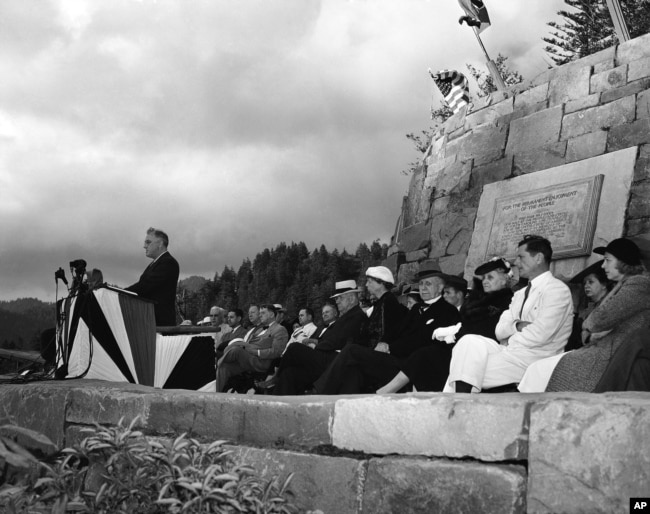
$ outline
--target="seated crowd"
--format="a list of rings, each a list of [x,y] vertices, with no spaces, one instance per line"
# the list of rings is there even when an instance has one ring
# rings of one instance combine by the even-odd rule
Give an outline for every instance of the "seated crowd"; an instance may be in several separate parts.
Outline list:
[[[226,310],[215,307],[210,311],[210,323],[216,327],[216,392],[231,391],[236,377],[247,376],[251,390],[277,395],[322,394],[393,393],[410,391],[479,392],[518,391],[525,392],[564,391],[650,390],[650,357],[646,340],[650,321],[650,279],[645,272],[638,247],[628,239],[617,239],[593,251],[605,257],[575,276],[570,283],[582,285],[585,293],[574,298],[568,285],[551,274],[552,245],[542,236],[525,236],[519,244],[513,265],[504,258],[495,258],[476,267],[472,289],[463,278],[446,275],[428,263],[422,265],[416,276],[418,283],[404,289],[401,300],[393,292],[396,282],[389,268],[379,266],[367,268],[365,290],[372,300],[370,308],[361,308],[360,289],[354,279],[337,282],[330,301],[321,308],[322,321],[316,325],[314,311],[306,306],[300,309],[297,322],[292,325],[283,320],[284,311],[279,304],[251,305],[248,311],[249,329],[243,328],[244,313],[239,309]]]

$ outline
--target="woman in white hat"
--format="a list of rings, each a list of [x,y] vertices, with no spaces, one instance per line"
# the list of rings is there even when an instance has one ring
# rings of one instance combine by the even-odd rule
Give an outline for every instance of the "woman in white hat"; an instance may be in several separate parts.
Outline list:
[[[391,290],[394,286],[394,279],[391,271],[385,266],[368,267],[366,274],[366,288],[373,301],[372,311],[369,317],[368,334],[369,347],[382,351],[382,345],[386,345],[396,337],[401,328],[408,311],[405,306],[401,304]]]

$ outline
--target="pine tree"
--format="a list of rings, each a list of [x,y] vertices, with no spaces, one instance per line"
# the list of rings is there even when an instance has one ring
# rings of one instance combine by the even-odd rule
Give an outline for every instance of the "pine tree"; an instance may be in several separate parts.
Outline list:
[[[565,4],[572,10],[560,10],[557,14],[563,18],[562,22],[549,22],[548,24],[552,29],[550,37],[544,37],[543,41],[547,43],[545,50],[557,65],[565,64],[597,52],[618,43],[618,39],[615,33],[612,20],[605,0],[565,0]],[[650,32],[650,0],[620,0],[622,12],[632,38]]]

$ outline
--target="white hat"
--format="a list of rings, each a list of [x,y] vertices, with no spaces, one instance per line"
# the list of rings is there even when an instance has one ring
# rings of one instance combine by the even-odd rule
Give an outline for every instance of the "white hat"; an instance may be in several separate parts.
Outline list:
[[[334,298],[346,293],[353,292],[360,292],[360,289],[357,288],[356,280],[344,280],[346,281],[335,282],[335,293],[329,298]]]
[[[392,273],[387,267],[383,266],[378,266],[374,267],[369,267],[366,272],[365,276],[377,279],[389,284],[394,285],[395,281]]]
[[[278,312],[286,312],[286,311],[281,304],[273,304],[273,305]]]

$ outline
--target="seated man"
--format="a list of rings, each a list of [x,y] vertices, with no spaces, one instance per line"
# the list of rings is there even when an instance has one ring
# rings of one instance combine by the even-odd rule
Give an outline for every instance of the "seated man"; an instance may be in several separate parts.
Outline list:
[[[270,304],[260,306],[260,327],[253,332],[249,340],[233,340],[226,348],[223,355],[218,361],[216,375],[216,392],[223,392],[228,380],[232,377],[248,371],[265,372],[269,370],[274,359],[279,358],[288,341],[287,330],[275,321],[276,312],[274,306]]]
[[[354,280],[336,282],[336,289],[333,297],[341,314],[339,318],[335,319],[336,309],[331,305],[326,304],[323,308],[323,321],[332,320],[318,333],[317,338],[310,338],[303,340],[303,344],[296,344],[290,345],[280,362],[277,375],[277,381],[273,394],[280,395],[294,395],[304,393],[318,378],[336,357],[341,349],[351,344],[365,344],[368,319],[359,305],[358,289]]]
[[[468,283],[464,278],[455,276],[447,276],[445,281],[446,283],[443,295],[443,299],[455,307],[460,311],[465,301],[468,289]]]
[[[298,319],[300,326],[295,330],[294,330],[289,340],[288,345],[301,342],[305,339],[311,337],[317,328],[313,322],[314,312],[311,308],[307,307],[300,309]]]
[[[221,337],[219,345],[215,342],[215,348],[217,357],[217,361],[221,357],[225,349],[232,340],[239,338],[243,339],[248,331],[242,326],[243,312],[241,309],[235,308],[228,311],[227,317],[227,321],[230,331]]]
[[[572,330],[573,306],[570,290],[563,282],[553,277],[550,271],[552,252],[550,241],[540,236],[526,236],[519,244],[515,263],[520,276],[528,279],[528,285],[515,293],[508,309],[502,313],[495,330],[498,341],[479,335],[465,335],[455,345],[450,365],[450,372],[444,392],[478,392],[482,390],[519,382],[528,366],[536,361],[562,352]]]
[[[214,336],[215,344],[217,347],[222,343],[223,337],[231,331],[231,327],[225,322],[224,318],[226,314],[226,310],[214,305],[210,310],[210,325],[216,329],[216,335]]]
[[[424,304],[409,310],[406,320],[397,331],[390,330],[394,335],[392,340],[381,341],[373,348],[354,345],[344,348],[331,365],[315,384],[316,391],[321,394],[358,394],[385,384],[399,372],[401,362],[417,349],[425,345],[436,344],[447,345],[438,341],[432,341],[432,335],[435,328],[452,325],[458,322],[460,318],[458,310],[442,298],[446,275],[430,263],[425,263],[418,274],[420,294]]]

